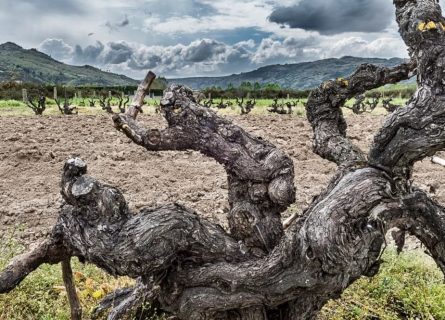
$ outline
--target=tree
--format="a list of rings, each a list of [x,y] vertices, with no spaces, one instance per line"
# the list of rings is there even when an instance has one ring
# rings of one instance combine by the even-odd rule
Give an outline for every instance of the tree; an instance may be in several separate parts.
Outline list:
[[[196,103],[190,90],[181,86],[172,86],[167,89],[160,104],[169,126],[163,130],[143,128],[136,120],[144,95],[154,78],[150,73],[140,87],[127,114],[113,114],[114,125],[136,143],[149,151],[168,150],[197,150],[221,163],[228,174],[230,212],[228,217],[230,232],[201,218],[197,214],[178,204],[143,209],[136,215],[130,211],[121,192],[88,176],[86,163],[78,158],[67,160],[63,172],[61,189],[65,201],[51,236],[31,251],[13,260],[0,274],[0,294],[14,289],[26,275],[43,263],[67,262],[72,256],[94,264],[114,275],[125,275],[138,279],[137,286],[119,291],[104,300],[100,310],[111,307],[109,319],[121,319],[124,314],[146,302],[151,302],[180,319],[313,319],[328,299],[337,298],[353,282],[363,276],[374,276],[379,270],[381,252],[387,230],[393,227],[418,236],[440,268],[445,271],[445,208],[413,185],[411,180],[414,163],[445,147],[445,104],[442,98],[445,91],[443,80],[445,53],[443,48],[445,21],[436,0],[395,0],[396,14],[402,38],[410,49],[411,61],[393,68],[363,65],[347,79],[328,81],[312,92],[306,106],[308,119],[314,131],[314,151],[320,156],[338,164],[338,171],[324,191],[304,210],[303,214],[282,224],[280,215],[295,199],[295,189],[293,185],[294,168],[290,158],[267,141],[253,137],[242,129]],[[407,106],[392,113],[376,135],[369,153],[364,153],[346,135],[347,126],[341,110],[346,100],[371,89],[410,78],[417,72],[418,90]]]
[[[242,82],[240,85],[240,90],[248,92],[252,91],[253,87],[251,82],[247,81],[246,82]]]
[[[265,91],[266,90],[277,91],[281,90],[281,88],[279,84],[275,83],[269,83],[264,86]]]

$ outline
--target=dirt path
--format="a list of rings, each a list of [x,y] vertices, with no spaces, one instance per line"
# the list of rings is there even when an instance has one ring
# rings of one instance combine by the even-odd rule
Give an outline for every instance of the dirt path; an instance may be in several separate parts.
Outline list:
[[[54,222],[61,202],[59,191],[60,173],[65,159],[74,154],[78,154],[88,162],[90,174],[121,189],[132,207],[153,206],[176,201],[196,210],[213,221],[225,225],[224,215],[227,210],[227,185],[224,171],[220,165],[196,152],[148,152],[132,143],[114,129],[109,116],[79,116],[67,117],[53,116],[49,117],[0,117],[0,239],[14,231],[24,241],[32,241],[46,234]],[[297,201],[292,210],[300,210],[320,192],[335,171],[335,166],[313,154],[311,150],[311,131],[306,119],[286,116],[233,116],[232,120],[253,134],[267,139],[278,146],[294,159],[296,171]],[[445,180],[445,169],[426,160],[416,167],[415,181],[426,189],[435,188],[438,200],[445,204],[445,191],[440,182]],[[381,124],[383,117],[366,115],[347,117],[350,125],[349,134],[362,148],[368,148],[374,133]],[[159,116],[142,116],[141,120],[151,127],[163,127],[165,121]]]

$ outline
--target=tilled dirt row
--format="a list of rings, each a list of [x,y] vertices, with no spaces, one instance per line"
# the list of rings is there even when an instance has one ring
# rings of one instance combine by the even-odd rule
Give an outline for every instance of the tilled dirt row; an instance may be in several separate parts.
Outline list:
[[[60,174],[65,160],[72,154],[80,155],[89,164],[89,174],[109,184],[119,187],[124,193],[131,208],[136,209],[145,206],[155,206],[171,202],[179,202],[195,210],[212,221],[225,225],[225,214],[228,210],[227,199],[227,184],[224,170],[219,164],[197,152],[150,152],[130,142],[125,136],[114,129],[110,116],[0,117],[0,242],[13,234],[26,242],[33,241],[45,235],[51,228],[57,216],[61,200],[59,189]],[[296,170],[297,201],[291,210],[301,210],[321,191],[335,171],[335,165],[324,160],[311,152],[312,131],[306,119],[286,116],[255,116],[231,117],[236,123],[255,136],[260,136],[272,142],[292,157]],[[445,188],[441,183],[445,178],[445,169],[426,160],[416,166],[415,181],[425,189],[434,191],[434,197],[445,204]],[[368,148],[376,131],[380,126],[384,118],[379,116],[348,116],[349,129],[348,134],[361,148]],[[139,118],[149,127],[162,127],[166,125],[160,116],[149,115]]]

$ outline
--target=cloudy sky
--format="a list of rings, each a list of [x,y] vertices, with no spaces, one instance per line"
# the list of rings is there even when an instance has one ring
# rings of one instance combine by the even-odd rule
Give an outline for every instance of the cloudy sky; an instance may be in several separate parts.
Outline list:
[[[367,57],[407,57],[406,50],[397,33],[397,27],[394,21],[394,9],[391,0],[0,0],[0,42],[12,41],[26,48],[36,48],[63,62],[79,65],[89,64],[140,79],[150,69],[161,75],[172,77],[223,75],[248,71],[268,64],[300,62],[347,55]]]

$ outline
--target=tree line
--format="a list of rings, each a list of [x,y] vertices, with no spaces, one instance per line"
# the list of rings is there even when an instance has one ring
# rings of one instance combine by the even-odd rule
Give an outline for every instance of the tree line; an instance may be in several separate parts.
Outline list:
[[[105,86],[95,86],[89,85],[81,86],[45,85],[30,83],[13,82],[0,82],[0,100],[22,100],[22,90],[26,88],[30,95],[44,95],[51,98],[55,86],[60,96],[65,95],[69,98],[73,98],[80,93],[84,97],[98,97],[110,94],[117,95],[123,93],[126,95],[132,95],[137,89],[137,85],[109,87]],[[306,99],[309,95],[312,89],[300,90],[285,88],[276,83],[261,84],[257,82],[244,82],[237,86],[230,84],[225,88],[214,86],[206,88],[200,91],[207,97],[218,99],[233,99],[241,97],[245,97],[259,99]],[[408,98],[414,94],[415,90],[415,86],[407,86],[405,87],[390,87],[380,91],[384,97],[391,98]],[[163,91],[166,87],[165,78],[161,85],[151,89],[151,93],[155,96],[162,96]],[[372,98],[374,94],[373,90],[364,94],[368,98]]]
[[[48,97],[53,97],[54,88],[57,88],[58,95],[64,98],[65,94],[67,98],[79,97],[80,94],[83,97],[99,97],[107,95],[111,92],[111,95],[118,95],[123,93],[126,95],[132,95],[137,89],[137,85],[111,87],[101,86],[74,86],[52,85],[46,85],[30,83],[8,82],[0,83],[0,100],[22,100],[22,93],[23,89],[26,89],[30,96],[36,96],[42,95]],[[164,89],[163,87],[158,89],[151,89],[152,93],[156,96],[162,95]]]
[[[303,99],[308,98],[310,93],[313,89],[300,90],[281,87],[280,84],[274,83],[261,84],[258,82],[253,83],[246,81],[237,86],[230,84],[225,88],[218,86],[214,86],[203,89],[202,92],[206,97],[219,98],[234,99],[238,97],[246,97],[258,99]],[[379,91],[382,97],[391,98],[401,98],[405,99],[411,97],[414,93],[417,87],[413,86],[405,86],[403,87],[389,87]],[[375,95],[375,91],[370,91],[364,94],[367,98],[371,98]]]

